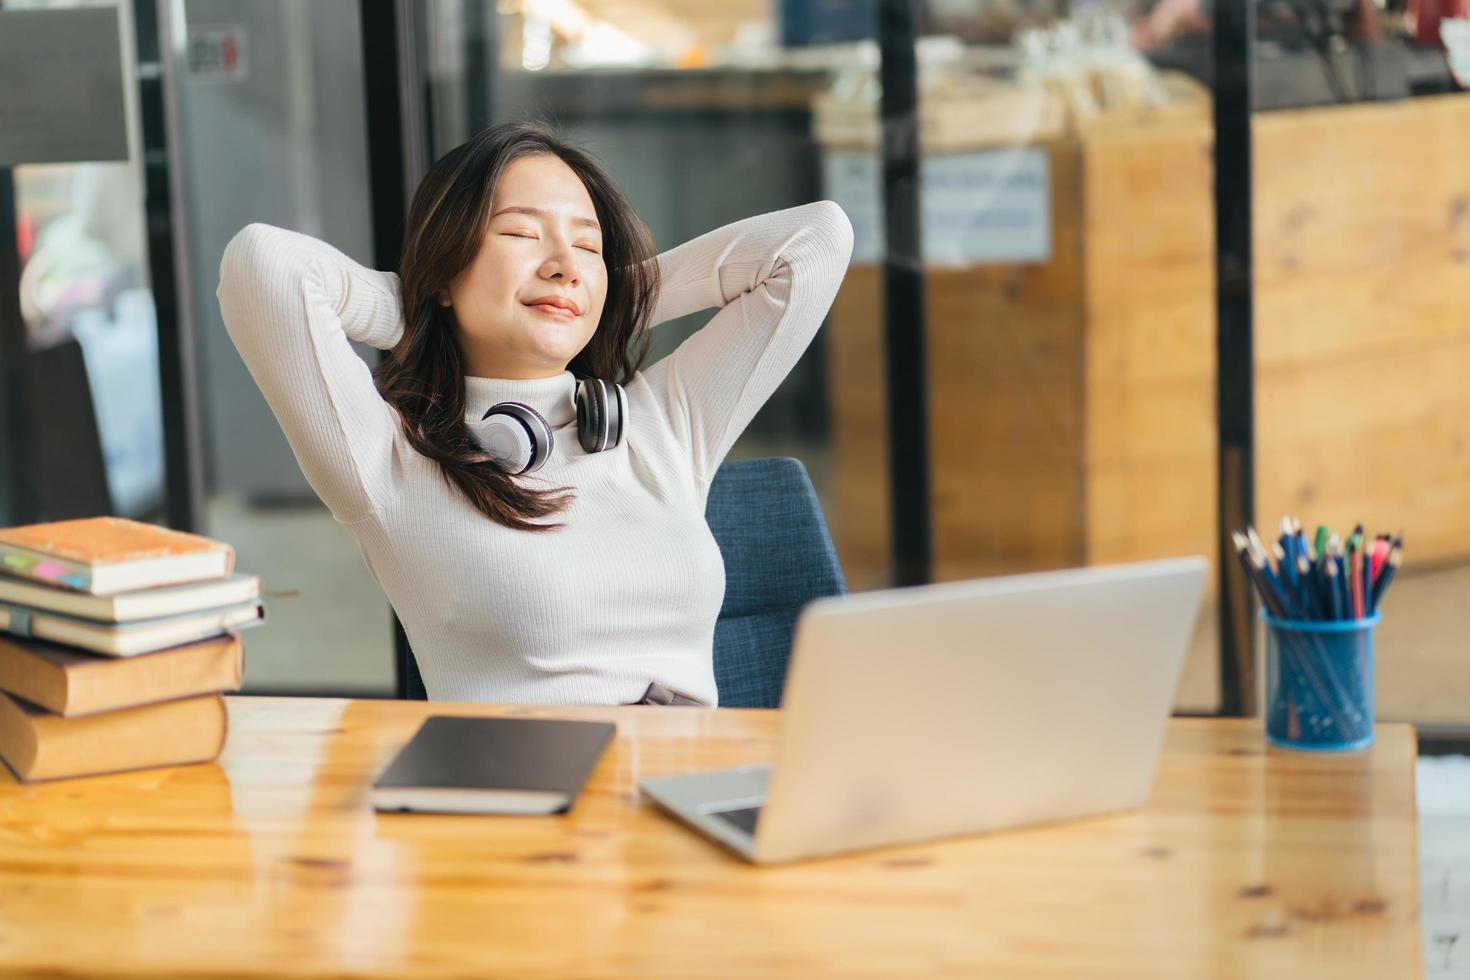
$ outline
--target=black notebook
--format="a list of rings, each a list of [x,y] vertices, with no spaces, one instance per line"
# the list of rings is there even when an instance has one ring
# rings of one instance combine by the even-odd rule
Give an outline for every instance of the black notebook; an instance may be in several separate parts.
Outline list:
[[[547,719],[430,716],[373,785],[372,800],[377,810],[467,813],[549,814],[568,810],[615,731],[615,724]]]

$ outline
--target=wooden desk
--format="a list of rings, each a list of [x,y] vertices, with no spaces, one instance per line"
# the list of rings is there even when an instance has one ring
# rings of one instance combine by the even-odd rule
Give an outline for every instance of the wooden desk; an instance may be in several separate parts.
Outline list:
[[[1134,814],[767,869],[750,868],[641,801],[635,783],[643,776],[768,759],[779,716],[771,712],[668,708],[520,709],[401,702],[233,698],[230,741],[220,763],[27,787],[0,780],[0,972],[263,975],[388,974],[541,977],[937,976],[1138,978],[1237,977],[1399,980],[1419,976],[1420,950],[1412,728],[1382,725],[1373,751],[1344,758],[1266,752],[1256,723],[1175,719],[1150,805]],[[553,818],[376,815],[367,804],[366,786],[426,714],[514,713],[617,720],[620,734],[569,817]]]

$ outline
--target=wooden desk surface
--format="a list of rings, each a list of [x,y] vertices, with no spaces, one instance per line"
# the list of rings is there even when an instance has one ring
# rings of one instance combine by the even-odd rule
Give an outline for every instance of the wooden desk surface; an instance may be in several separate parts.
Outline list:
[[[1399,980],[1421,975],[1412,728],[1381,725],[1374,750],[1325,758],[1267,750],[1253,721],[1175,719],[1149,806],[1132,814],[765,869],[750,867],[675,823],[639,797],[636,780],[648,775],[766,760],[779,720],[774,712],[666,708],[534,709],[404,702],[232,698],[230,739],[220,763],[31,786],[0,778],[0,973],[82,974],[394,974],[539,977],[939,976],[1136,978],[1237,977]],[[572,813],[561,818],[377,815],[366,800],[369,782],[428,713],[532,715],[616,720],[620,733]]]

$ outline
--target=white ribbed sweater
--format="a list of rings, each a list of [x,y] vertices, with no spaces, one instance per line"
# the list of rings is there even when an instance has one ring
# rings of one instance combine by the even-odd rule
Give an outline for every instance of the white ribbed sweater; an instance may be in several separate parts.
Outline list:
[[[404,625],[432,699],[536,703],[627,703],[640,699],[651,681],[712,706],[717,703],[712,657],[713,629],[724,594],[723,562],[703,516],[710,478],[741,432],[797,361],[828,311],[851,256],[852,228],[837,204],[821,202],[734,222],[658,256],[663,287],[652,325],[712,306],[721,308],[708,324],[627,385],[630,419],[620,448],[589,455],[577,443],[573,375],[534,380],[466,378],[467,418],[477,419],[496,401],[515,400],[533,405],[556,430],[554,453],[541,470],[520,479],[532,485],[573,487],[577,499],[555,519],[563,529],[540,533],[508,530],[475,511],[432,463],[413,450],[347,338],[389,349],[403,330],[396,275],[365,269],[329,245],[300,234],[257,223],[242,229],[224,250],[217,293],[227,330],[278,419],[310,484],[353,537]]]

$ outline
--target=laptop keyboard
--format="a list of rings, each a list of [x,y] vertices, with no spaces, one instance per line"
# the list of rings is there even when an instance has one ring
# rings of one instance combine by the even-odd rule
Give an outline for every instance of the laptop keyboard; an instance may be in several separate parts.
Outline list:
[[[754,837],[761,807],[757,806],[745,808],[720,811],[714,811],[711,815],[719,818]]]

